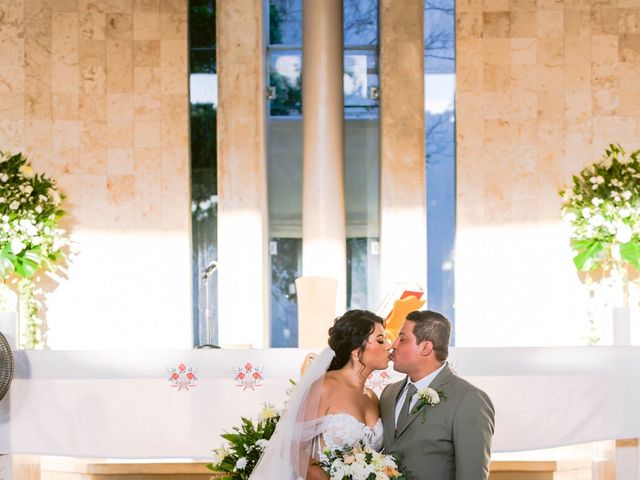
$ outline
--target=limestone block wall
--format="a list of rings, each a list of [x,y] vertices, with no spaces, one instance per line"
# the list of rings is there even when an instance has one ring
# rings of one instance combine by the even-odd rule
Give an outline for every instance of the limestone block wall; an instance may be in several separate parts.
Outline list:
[[[55,177],[68,198],[66,224],[72,233],[76,254],[66,278],[48,292],[49,347],[62,349],[139,348],[182,348],[191,346],[191,306],[189,227],[190,213],[188,146],[187,0],[0,0],[0,149],[26,153],[36,169]]]
[[[584,165],[598,159],[608,143],[619,142],[629,149],[640,147],[640,1],[634,0],[457,0],[457,195],[458,234],[456,257],[456,295],[458,322],[458,345],[546,345],[583,343],[588,330],[586,294],[573,269],[568,230],[560,224],[558,190]],[[606,317],[596,312],[596,321],[603,325],[600,335],[605,343],[610,335]]]

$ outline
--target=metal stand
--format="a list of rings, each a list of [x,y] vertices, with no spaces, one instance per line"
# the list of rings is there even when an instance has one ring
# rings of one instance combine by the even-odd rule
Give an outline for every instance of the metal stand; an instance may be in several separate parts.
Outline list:
[[[216,261],[212,261],[202,273],[202,278],[204,282],[205,298],[205,342],[211,342],[211,329],[210,306],[210,301],[209,282],[212,275],[217,269],[218,265]],[[199,349],[216,349],[220,346],[209,343],[204,343],[195,347]]]

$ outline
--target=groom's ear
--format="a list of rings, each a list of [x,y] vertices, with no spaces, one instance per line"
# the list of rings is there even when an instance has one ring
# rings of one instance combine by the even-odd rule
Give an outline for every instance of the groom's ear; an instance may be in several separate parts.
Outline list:
[[[433,344],[431,341],[427,340],[423,342],[422,343],[421,350],[421,354],[422,356],[426,356],[430,355],[433,351]]]

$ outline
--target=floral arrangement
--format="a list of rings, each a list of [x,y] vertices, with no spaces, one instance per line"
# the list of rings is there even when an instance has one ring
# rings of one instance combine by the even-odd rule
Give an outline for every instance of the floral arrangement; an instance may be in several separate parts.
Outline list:
[[[421,409],[423,409],[422,416],[423,423],[425,421],[426,415],[426,407],[424,410],[423,407],[430,406],[434,406],[439,404],[442,400],[446,400],[446,395],[442,391],[427,387],[417,392],[417,400],[416,405],[412,408],[412,413],[417,413]]]
[[[329,475],[332,480],[385,480],[396,479],[400,480],[406,478],[399,470],[398,464],[393,456],[377,452],[364,442],[360,441],[353,446],[335,450],[327,449],[323,450],[318,465]]]
[[[42,342],[41,322],[38,318],[40,304],[35,297],[41,293],[36,284],[36,274],[40,272],[53,272],[59,269],[67,257],[65,250],[68,242],[65,231],[59,227],[59,220],[65,213],[60,206],[64,197],[59,193],[53,180],[42,174],[35,173],[28,160],[20,153],[14,155],[0,152],[0,274],[4,285],[16,286],[20,297],[22,316],[26,317],[25,328],[25,347],[36,348]]]
[[[563,220],[571,227],[571,246],[575,252],[574,263],[578,271],[588,271],[602,269],[606,272],[625,269],[630,266],[640,271],[640,150],[627,154],[621,146],[612,144],[606,150],[602,160],[584,168],[578,175],[573,175],[573,186],[560,191],[563,200],[562,209]]]
[[[241,417],[242,425],[238,427],[233,427],[234,433],[227,433],[220,435],[230,444],[214,450],[214,461],[206,466],[211,470],[229,473],[222,479],[237,480],[245,480],[250,476],[269,440],[273,434],[276,426],[281,416],[281,412],[273,406],[267,404],[259,415],[256,423],[249,419]]]

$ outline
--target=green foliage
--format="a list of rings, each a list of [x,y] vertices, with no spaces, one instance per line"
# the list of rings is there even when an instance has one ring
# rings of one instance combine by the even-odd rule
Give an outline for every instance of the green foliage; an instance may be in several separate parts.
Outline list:
[[[577,269],[583,271],[602,269],[608,271],[615,267],[631,267],[640,270],[640,150],[627,154],[621,146],[612,144],[606,150],[602,160],[584,168],[578,175],[573,176],[573,186],[560,192],[563,199],[562,212],[563,219],[572,227],[571,245],[575,253],[574,262]]]
[[[255,424],[251,419],[242,417],[240,427],[233,427],[233,433],[225,433],[221,435],[228,444],[214,451],[214,461],[206,466],[212,471],[229,473],[223,479],[236,480],[243,480],[248,479],[256,465],[268,441],[273,434],[280,417],[280,412],[267,404]]]

